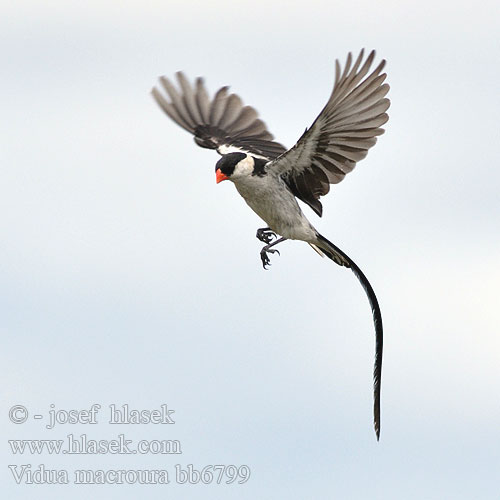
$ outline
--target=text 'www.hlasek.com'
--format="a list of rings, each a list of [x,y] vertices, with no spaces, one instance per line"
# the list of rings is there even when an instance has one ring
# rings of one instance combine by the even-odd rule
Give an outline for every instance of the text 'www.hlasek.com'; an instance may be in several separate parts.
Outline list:
[[[181,441],[177,439],[130,439],[122,432],[114,433],[111,439],[99,439],[84,432],[67,432],[73,425],[84,430],[86,425],[93,426],[102,423],[112,426],[130,426],[134,429],[153,424],[166,433],[175,423],[174,410],[162,403],[157,409],[135,409],[126,404],[104,406],[95,403],[87,409],[63,409],[51,404],[46,412],[34,413],[25,406],[17,404],[9,409],[9,421],[17,426],[24,424],[36,425],[37,431],[47,433],[65,431],[63,435],[50,439],[23,439],[9,439],[8,444],[14,463],[8,464],[13,481],[19,485],[56,484],[180,484],[184,485],[203,484],[245,484],[252,474],[248,465],[178,463],[183,453]],[[118,457],[124,456],[137,457],[156,457],[155,464],[159,467],[141,466],[129,466],[117,468],[87,466],[93,462],[98,462],[100,457],[111,455]],[[52,463],[30,463],[36,456]],[[53,465],[54,459],[60,459],[62,467]],[[80,461],[82,456],[86,458],[85,462]]]

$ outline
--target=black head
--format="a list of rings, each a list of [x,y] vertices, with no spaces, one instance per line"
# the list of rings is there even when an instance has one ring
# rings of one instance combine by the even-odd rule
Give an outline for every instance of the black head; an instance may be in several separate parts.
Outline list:
[[[235,167],[239,162],[247,157],[246,153],[234,152],[223,155],[221,159],[216,163],[215,170],[220,170],[225,176],[229,177],[234,173]]]

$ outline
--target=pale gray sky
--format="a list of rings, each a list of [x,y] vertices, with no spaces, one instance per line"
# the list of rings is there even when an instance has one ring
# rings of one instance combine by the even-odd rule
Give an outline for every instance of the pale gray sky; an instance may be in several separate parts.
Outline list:
[[[497,499],[500,461],[499,338],[500,227],[499,80],[500,76],[499,13],[497,3],[363,1],[321,2],[137,2],[9,2],[2,4],[0,53],[2,68],[0,223],[4,239],[0,248],[2,312],[2,489],[10,499],[150,498],[203,499],[248,498]],[[307,212],[319,230],[354,258],[370,279],[381,304],[385,328],[381,441],[377,444],[372,427],[371,375],[374,349],[373,328],[367,298],[352,273],[320,258],[301,242],[286,242],[267,273],[261,269],[255,230],[262,225],[229,183],[214,184],[215,153],[195,147],[191,137],[165,117],[148,93],[159,77],[183,69],[190,78],[203,75],[211,92],[226,84],[257,110],[279,141],[291,147],[327,101],[333,81],[334,60],[365,47],[386,58],[391,105],[387,131],[365,160],[325,198],[322,220]],[[7,464],[42,464],[55,469],[174,469],[174,464],[248,464],[253,474],[246,485],[87,486],[16,485]],[[44,415],[51,404],[64,409],[87,409],[94,403],[157,409],[164,402],[177,411],[175,426],[109,426],[104,419],[97,426],[63,425],[51,431],[35,420],[20,426],[8,422],[8,408],[17,403]],[[114,439],[121,431],[130,439],[180,439],[183,455],[13,456],[6,439],[61,439],[86,432],[93,439]]]

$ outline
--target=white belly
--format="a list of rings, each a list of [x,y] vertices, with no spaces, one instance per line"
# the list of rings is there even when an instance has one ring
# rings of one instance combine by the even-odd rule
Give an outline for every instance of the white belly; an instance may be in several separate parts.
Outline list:
[[[288,239],[295,239],[310,242],[316,242],[316,231],[303,214],[294,196],[288,189],[285,184],[279,184],[270,182],[266,177],[250,176],[233,181],[238,191],[255,213],[261,217],[271,229],[278,234]]]

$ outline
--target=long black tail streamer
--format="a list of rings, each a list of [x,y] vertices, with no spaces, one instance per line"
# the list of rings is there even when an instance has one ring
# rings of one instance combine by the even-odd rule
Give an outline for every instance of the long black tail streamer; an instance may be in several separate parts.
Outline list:
[[[383,350],[383,328],[381,312],[377,298],[373,289],[367,278],[361,270],[350,257],[349,257],[336,246],[324,237],[318,234],[319,241],[325,244],[326,248],[320,245],[321,249],[325,251],[326,255],[333,260],[337,262],[339,260],[328,254],[329,250],[334,252],[341,256],[348,263],[347,267],[351,269],[363,287],[367,296],[371,307],[375,329],[375,356],[373,376],[374,384],[374,428],[378,441],[380,436],[380,409],[381,387],[382,360]]]

